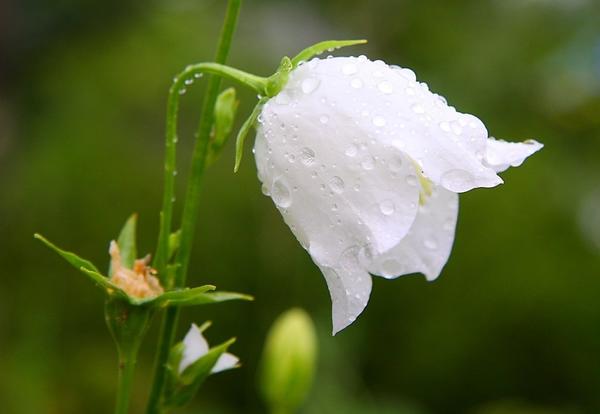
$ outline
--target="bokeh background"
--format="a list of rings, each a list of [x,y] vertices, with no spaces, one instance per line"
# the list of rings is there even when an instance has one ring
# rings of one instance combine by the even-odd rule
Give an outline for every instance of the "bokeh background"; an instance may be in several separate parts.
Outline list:
[[[547,146],[518,169],[504,173],[506,184],[494,190],[478,190],[463,195],[454,251],[440,279],[430,284],[419,274],[391,281],[375,278],[371,302],[357,322],[334,338],[330,334],[330,302],[324,280],[279,216],[270,199],[262,195],[251,156],[246,156],[239,174],[232,174],[232,144],[206,177],[190,284],[216,283],[220,288],[251,293],[258,299],[253,303],[231,303],[183,311],[180,336],[190,322],[214,321],[207,335],[212,343],[237,335],[233,351],[243,359],[244,368],[210,378],[191,407],[181,413],[265,413],[256,389],[256,370],[266,331],[277,315],[292,306],[303,306],[314,318],[319,331],[320,353],[317,380],[302,413],[499,414],[575,414],[600,412],[600,24],[600,3],[596,0],[383,0],[245,1],[229,63],[256,74],[271,74],[281,58],[319,40],[366,37],[368,45],[343,51],[409,67],[461,111],[477,114],[495,136],[511,140],[538,139]],[[112,412],[117,358],[102,315],[103,296],[83,277],[31,238],[36,231],[98,263],[108,262],[107,247],[130,212],[140,212],[140,243],[143,251],[153,251],[160,203],[166,92],[174,75],[187,64],[211,59],[226,3],[214,0],[6,0],[0,3],[0,411],[4,413],[104,413]],[[181,200],[203,86],[196,84],[183,99],[178,196]],[[157,327],[155,323],[142,350],[131,412],[142,412],[150,384]],[[241,89],[240,116],[248,113],[257,98]]]

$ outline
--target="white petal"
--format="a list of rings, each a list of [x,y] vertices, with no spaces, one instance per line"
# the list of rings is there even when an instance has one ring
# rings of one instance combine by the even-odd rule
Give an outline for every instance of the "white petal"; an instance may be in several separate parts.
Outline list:
[[[287,224],[321,269],[334,269],[337,279],[324,271],[334,303],[334,330],[337,331],[355,319],[365,306],[370,292],[370,281],[355,291],[351,284],[356,272],[369,278],[365,268],[347,270],[342,264],[344,254],[355,252],[355,261],[359,251],[368,251],[373,254],[382,253],[394,247],[407,233],[416,215],[420,190],[414,162],[400,150],[380,138],[373,123],[362,125],[354,120],[365,107],[360,101],[346,108],[341,104],[345,97],[339,95],[340,82],[326,82],[301,72],[299,76],[293,76],[283,92],[286,98],[277,97],[266,104],[259,118],[259,126],[255,143],[255,155],[259,177],[263,183],[263,192],[271,196]],[[339,292],[350,292],[345,300]],[[355,295],[360,296],[360,303],[356,303]]]
[[[516,167],[521,165],[527,157],[540,150],[544,145],[534,140],[530,140],[520,143],[508,142],[491,138],[487,142],[485,161],[485,163],[497,172],[501,172],[511,167]]]
[[[396,147],[418,162],[427,177],[435,183],[455,192],[462,192],[477,187],[492,187],[503,182],[493,171],[482,164],[488,133],[482,122],[473,115],[459,113],[440,96],[429,91],[427,84],[416,82],[413,72],[407,69],[392,68],[380,61],[372,62],[365,58],[334,58],[323,60],[315,59],[292,72],[288,83],[280,95],[287,97],[283,100],[274,99],[276,105],[278,101],[290,103],[281,106],[311,102],[313,112],[334,112],[345,119],[347,125],[361,132],[369,131],[370,139],[388,146]],[[314,126],[315,131],[319,126],[318,121]],[[344,70],[351,65],[353,70]]]
[[[407,236],[393,249],[375,258],[373,263],[369,270],[373,273],[388,278],[394,278],[402,275],[419,272],[424,274],[429,281],[437,278],[449,257],[453,244],[458,212],[458,195],[443,188],[438,187],[433,189],[432,194],[425,199],[425,203],[420,208],[415,221]]]
[[[209,348],[208,344],[198,327],[194,324],[192,324],[183,341],[184,346],[182,358],[179,365],[179,373],[183,372],[186,368],[208,352]]]
[[[354,322],[366,306],[370,295],[372,284],[371,276],[356,262],[356,255],[350,254],[347,258],[349,262],[336,269],[328,267],[319,266],[325,278],[330,294],[332,302],[332,310],[333,332],[334,335],[338,332]]]
[[[216,363],[212,368],[211,373],[217,373],[226,370],[234,368],[238,365],[239,361],[238,357],[230,353],[224,352],[219,358]]]

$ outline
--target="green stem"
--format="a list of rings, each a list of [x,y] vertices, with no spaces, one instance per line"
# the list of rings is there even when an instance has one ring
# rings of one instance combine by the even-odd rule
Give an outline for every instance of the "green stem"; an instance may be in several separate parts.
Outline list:
[[[128,412],[129,403],[133,377],[136,363],[136,359],[137,349],[136,351],[129,354],[121,353],[120,351],[119,360],[118,383],[117,397],[116,400],[115,414],[127,414]]]
[[[174,186],[176,173],[176,158],[177,126],[179,103],[180,96],[184,93],[188,82],[204,74],[211,74],[237,81],[259,93],[264,93],[268,80],[218,63],[199,63],[187,67],[175,77],[169,92],[167,107],[167,117],[163,201],[158,242],[154,265],[163,279],[163,284],[170,288],[171,281],[165,280],[168,250],[169,236],[171,232],[174,199]],[[204,160],[196,158],[206,153],[209,138],[203,139],[204,136],[208,137],[212,126],[214,106],[220,85],[220,77],[212,77],[208,80],[207,97],[205,97],[201,119],[206,121],[201,121],[196,137],[196,148],[194,152],[191,181],[199,174],[200,179],[205,166]],[[211,108],[207,115],[205,108]],[[182,227],[185,227],[185,214]],[[196,165],[200,160],[202,165]]]
[[[216,64],[202,64],[188,67],[175,81],[169,93],[167,120],[167,134],[165,172],[165,190],[163,200],[163,212],[157,250],[157,269],[166,274],[168,239],[171,229],[175,163],[176,126],[179,92],[187,79],[194,75],[195,71],[216,74],[232,79],[238,80],[262,94],[266,87],[266,79],[222,66],[226,62],[238,18],[241,0],[229,0],[215,58]],[[219,77],[210,76],[204,98],[200,121],[197,132],[191,170],[182,218],[181,239],[176,262],[179,264],[173,285],[178,287],[183,285],[186,277],[196,221],[195,217],[199,203],[200,183],[205,167],[210,131],[212,125],[214,108],[221,81]],[[166,378],[166,362],[174,339],[178,317],[178,308],[174,307],[166,310],[162,323],[155,368],[155,376],[147,408],[147,414],[158,414],[162,411],[161,400]]]

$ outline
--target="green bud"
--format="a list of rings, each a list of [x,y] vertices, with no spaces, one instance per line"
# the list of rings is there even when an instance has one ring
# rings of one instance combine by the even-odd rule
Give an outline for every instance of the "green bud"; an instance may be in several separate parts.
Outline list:
[[[315,370],[317,351],[317,341],[314,326],[306,312],[298,308],[294,308],[280,315],[271,328],[267,338],[261,362],[260,377],[260,389],[264,399],[272,413],[294,413],[305,399],[312,384]]]
[[[214,121],[213,128],[211,132],[211,140],[208,154],[207,155],[207,163],[210,164],[216,160],[220,154],[231,133],[235,117],[240,102],[236,98],[236,90],[232,87],[221,92],[217,99],[215,104]]]

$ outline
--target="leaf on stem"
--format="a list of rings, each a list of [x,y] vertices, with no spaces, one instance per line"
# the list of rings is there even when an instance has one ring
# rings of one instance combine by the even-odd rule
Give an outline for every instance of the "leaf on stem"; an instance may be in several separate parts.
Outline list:
[[[326,51],[331,51],[344,47],[367,43],[367,40],[363,39],[357,40],[337,40],[323,41],[310,46],[303,50],[295,56],[292,60],[293,68],[297,67],[300,63],[308,60],[314,56],[318,55]]]
[[[235,159],[234,172],[238,171],[243,156],[243,152],[245,140],[250,130],[254,125],[261,111],[264,104],[267,100],[267,98],[262,98],[257,104],[248,118],[244,123],[240,129],[237,136],[236,141],[236,150]]]

